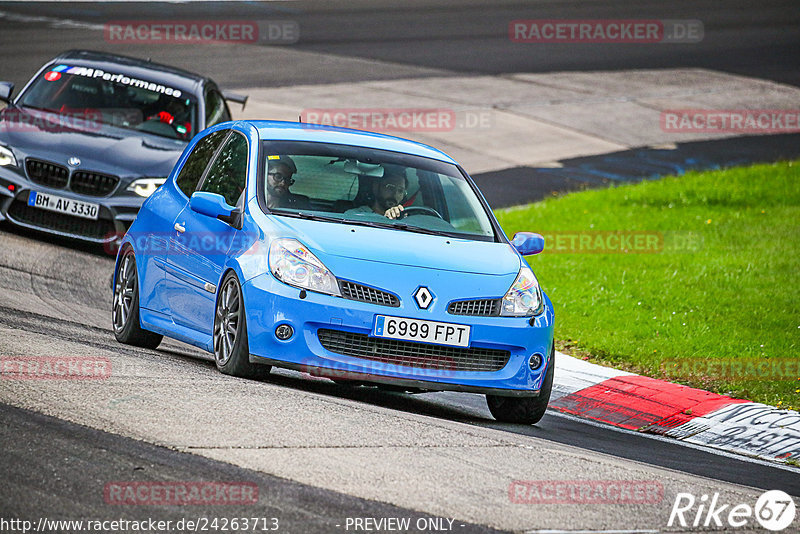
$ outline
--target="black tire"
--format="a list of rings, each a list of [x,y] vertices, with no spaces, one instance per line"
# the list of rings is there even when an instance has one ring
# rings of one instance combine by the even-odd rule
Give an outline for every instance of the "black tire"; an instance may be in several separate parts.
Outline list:
[[[344,379],[334,379],[330,378],[335,384],[346,387],[353,387],[363,385],[361,382],[357,382],[352,380]]]
[[[139,297],[138,274],[136,267],[134,252],[128,248],[123,254],[119,262],[119,266],[115,274],[116,282],[114,289],[112,305],[112,326],[115,337],[119,342],[144,348],[151,349],[157,348],[164,336],[146,330],[141,327],[139,312]]]
[[[222,373],[233,376],[247,378],[265,378],[269,373],[272,366],[250,363],[249,358],[249,344],[247,335],[246,318],[243,297],[238,279],[234,273],[230,272],[224,278],[219,291],[215,308],[213,334],[213,347],[216,366]]]
[[[551,353],[545,377],[539,395],[535,397],[507,397],[491,395],[486,395],[487,404],[491,413],[497,421],[510,423],[529,424],[535,424],[541,420],[545,413],[550,398],[553,382],[555,363],[555,352],[553,346]]]

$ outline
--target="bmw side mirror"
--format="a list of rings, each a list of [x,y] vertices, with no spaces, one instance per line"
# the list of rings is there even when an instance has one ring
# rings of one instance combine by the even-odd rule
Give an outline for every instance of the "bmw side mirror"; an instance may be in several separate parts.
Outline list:
[[[14,87],[14,83],[10,82],[0,82],[0,101],[7,102],[5,103],[10,103]]]
[[[519,232],[514,235],[511,243],[518,252],[524,256],[537,254],[543,252],[545,245],[544,237],[540,234],[528,232]]]
[[[235,228],[241,229],[241,211],[227,204],[223,196],[215,193],[199,191],[193,193],[190,199],[189,206],[191,210],[206,216],[218,219],[229,224]]]

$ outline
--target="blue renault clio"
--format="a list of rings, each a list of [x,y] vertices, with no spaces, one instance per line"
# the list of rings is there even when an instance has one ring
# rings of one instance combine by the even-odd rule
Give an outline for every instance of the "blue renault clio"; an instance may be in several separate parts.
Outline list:
[[[230,375],[255,378],[267,376],[272,366],[298,370],[342,383],[415,392],[452,390],[485,394],[490,411],[499,421],[532,424],[542,419],[549,399],[554,373],[553,308],[523,256],[540,253],[545,243],[539,234],[521,232],[508,240],[469,175],[448,155],[423,144],[381,134],[300,123],[265,121],[240,121],[219,124],[200,133],[190,142],[164,185],[147,199],[121,244],[115,266],[112,320],[117,341],[155,349],[164,335],[213,352],[218,370]]]

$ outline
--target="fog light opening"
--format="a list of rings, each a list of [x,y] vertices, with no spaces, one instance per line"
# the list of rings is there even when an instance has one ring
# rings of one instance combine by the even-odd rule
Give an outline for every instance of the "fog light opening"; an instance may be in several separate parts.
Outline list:
[[[529,360],[529,367],[532,371],[537,369],[541,366],[544,359],[543,355],[539,353],[534,353]]]
[[[292,337],[293,333],[294,333],[293,329],[290,325],[286,324],[280,324],[275,330],[275,334],[278,339],[283,341],[287,340]]]

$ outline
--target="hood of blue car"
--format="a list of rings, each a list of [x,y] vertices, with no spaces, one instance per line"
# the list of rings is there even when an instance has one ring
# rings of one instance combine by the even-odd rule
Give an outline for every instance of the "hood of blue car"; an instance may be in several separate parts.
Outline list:
[[[165,138],[142,132],[95,122],[90,123],[72,118],[63,119],[55,113],[17,108],[0,110],[0,143],[11,147],[20,158],[31,157],[65,165],[70,158],[77,157],[82,161],[79,168],[121,176],[167,176],[176,162],[186,145],[185,141]]]
[[[381,264],[401,265],[459,272],[494,275],[517,275],[521,265],[519,256],[509,244],[478,241],[415,233],[406,231],[278,217],[273,217],[279,228],[277,237],[293,237],[304,244],[324,263],[332,268],[338,257],[373,262],[378,269]]]

